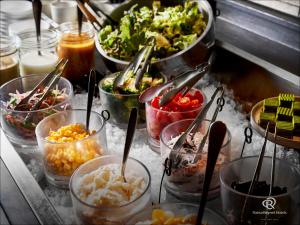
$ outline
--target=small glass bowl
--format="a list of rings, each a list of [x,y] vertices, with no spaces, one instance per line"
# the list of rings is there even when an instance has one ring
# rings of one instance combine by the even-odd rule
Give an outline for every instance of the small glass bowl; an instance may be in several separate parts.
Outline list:
[[[223,210],[227,220],[230,225],[247,224],[253,225],[260,224],[265,224],[267,219],[267,224],[276,224],[280,225],[285,224],[299,224],[300,186],[300,171],[297,167],[282,159],[276,159],[275,164],[275,169],[274,186],[287,187],[287,193],[274,196],[262,196],[248,195],[233,189],[231,186],[233,182],[244,182],[251,181],[257,164],[258,158],[257,156],[252,156],[250,157],[240,158],[222,166],[220,174],[221,190],[221,195]],[[265,181],[270,184],[272,157],[264,157],[261,170],[259,181]],[[241,215],[246,197],[247,201],[244,213],[244,224],[241,220]]]
[[[145,209],[141,212],[133,217],[126,225],[134,225],[138,223],[139,222],[151,221],[152,217],[152,211],[155,209],[161,209],[165,211],[169,211],[171,212],[176,216],[178,216],[197,215],[199,206],[195,204],[185,203],[163,203],[161,204],[152,206]],[[204,224],[213,225],[226,225],[226,222],[220,215],[213,211],[207,208],[205,208],[204,214],[203,218]],[[150,222],[148,223],[140,223],[143,224],[151,224]]]
[[[111,164],[117,164],[121,165],[122,160],[122,156],[112,155],[106,155],[108,156],[103,156],[90,161],[84,164],[77,169],[72,176],[70,182],[71,198],[72,196],[73,207],[79,224],[100,225],[112,225],[110,224],[119,225],[123,225],[129,219],[140,211],[147,207],[151,206],[151,179],[150,174],[147,168],[141,162],[137,160],[132,158],[128,158],[125,171],[125,176],[128,171],[133,171],[136,175],[144,178],[146,185],[145,189],[139,197],[132,201],[124,205],[114,207],[108,206],[95,206],[82,201],[78,195],[79,184],[81,179],[84,175],[88,174],[98,169],[99,167]]]
[[[38,123],[43,119],[51,114],[71,108],[71,100],[73,96],[73,88],[70,82],[66,78],[61,77],[57,85],[59,90],[66,89],[66,99],[60,103],[44,109],[29,111],[22,111],[10,109],[7,109],[6,105],[10,98],[10,93],[16,93],[17,90],[20,93],[22,93],[33,90],[33,88],[45,77],[40,75],[28,75],[28,76],[16,78],[6,83],[0,87],[1,120],[1,125],[3,130],[10,141],[17,146],[24,148],[37,145],[37,142],[35,134],[35,129]],[[29,113],[32,115],[30,120],[25,124],[22,123],[26,117]]]
[[[99,114],[92,111],[90,117],[90,131],[94,131],[96,132],[83,139],[71,142],[59,143],[46,140],[46,138],[49,134],[50,131],[55,131],[64,126],[72,124],[85,124],[86,116],[86,110],[78,109],[75,109],[57,113],[50,116],[41,121],[36,128],[36,132],[39,148],[43,154],[44,169],[47,180],[54,185],[61,188],[68,188],[70,178],[73,173],[79,166],[87,161],[107,153],[106,131],[105,126],[105,119]]]
[[[163,129],[168,125],[174,122],[185,119],[191,119],[195,118],[202,108],[202,107],[206,102],[206,98],[204,94],[201,90],[193,88],[194,89],[191,89],[189,93],[193,94],[197,91],[201,91],[200,92],[203,98],[203,101],[199,108],[190,111],[180,112],[172,112],[166,111],[159,109],[153,107],[150,102],[146,102],[146,120],[147,124],[148,142],[152,150],[153,150],[158,153],[160,152],[160,135]]]
[[[127,129],[130,113],[132,108],[138,108],[138,119],[137,128],[145,128],[146,126],[145,104],[139,102],[139,98],[140,94],[121,94],[111,93],[104,90],[102,88],[103,83],[106,78],[119,76],[120,72],[116,72],[106,77],[100,81],[99,86],[100,97],[103,108],[109,111],[111,115],[110,122],[115,125],[123,129]],[[164,76],[162,77],[166,80]]]
[[[185,163],[180,165],[179,167],[172,164],[171,175],[166,177],[165,185],[167,192],[169,192],[178,199],[183,199],[186,201],[192,202],[199,201],[202,191],[207,159],[207,147],[208,138],[204,148],[200,154],[196,154],[191,151],[189,153],[181,152],[178,153],[179,158],[185,159]],[[194,120],[192,119],[187,119],[185,120],[181,120],[173,123],[164,128],[161,134],[161,154],[162,164],[168,158],[172,150],[170,141],[173,140],[173,145],[175,142],[175,138],[181,135]],[[219,193],[219,189],[220,185],[219,180],[219,174],[221,165],[230,161],[231,135],[228,129],[218,158],[210,185],[209,198],[216,197]],[[200,132],[202,138],[204,136],[209,128],[210,120],[204,120],[198,128],[197,132]],[[199,158],[196,164],[192,162],[196,155]],[[188,151],[191,148],[185,147]]]

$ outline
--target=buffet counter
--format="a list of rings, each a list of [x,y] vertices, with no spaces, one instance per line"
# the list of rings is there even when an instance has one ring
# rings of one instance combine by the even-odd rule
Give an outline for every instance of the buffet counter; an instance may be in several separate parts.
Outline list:
[[[1,131],[1,192],[5,189],[5,196],[1,194],[1,206],[6,213],[7,221],[12,224],[19,224],[20,220],[29,221],[33,224],[74,224],[74,217],[69,190],[58,189],[47,183],[43,173],[41,152],[37,149],[18,149],[13,147]],[[221,49],[217,49],[216,59],[212,71],[199,81],[197,85],[207,96],[211,96],[220,81],[225,87],[225,105],[217,118],[225,123],[232,135],[231,146],[231,160],[239,157],[244,140],[244,130],[249,124],[249,112],[254,103],[268,97],[274,96],[281,92],[290,92],[299,95],[299,87],[284,80],[278,80],[267,71],[233,54]],[[130,156],[142,161],[151,173],[151,201],[157,204],[159,196],[159,190],[163,169],[161,156],[150,149],[147,143],[147,136],[146,129],[137,129]],[[125,138],[125,131],[108,123],[106,129],[108,150],[112,153],[122,155]],[[300,168],[300,156],[298,151],[278,146],[277,151],[277,157],[286,159]],[[258,134],[254,132],[251,144],[247,144],[243,156],[258,155],[264,139]],[[72,103],[73,108],[86,108],[87,93],[76,93]],[[222,214],[222,210],[219,195],[208,201],[207,206]],[[161,202],[174,202],[178,200],[167,193],[163,187]],[[93,110],[101,112],[101,102],[98,98],[94,99]],[[272,155],[273,144],[268,142],[266,155]],[[103,73],[101,60],[97,56],[97,66],[99,71]],[[214,108],[213,106],[208,113],[208,119],[212,116]],[[1,217],[1,224],[6,219]],[[14,201],[17,195],[18,201]]]

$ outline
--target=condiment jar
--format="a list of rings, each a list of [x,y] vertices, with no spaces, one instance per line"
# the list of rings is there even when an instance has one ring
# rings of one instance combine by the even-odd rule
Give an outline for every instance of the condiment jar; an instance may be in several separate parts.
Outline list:
[[[86,83],[86,75],[88,75],[91,69],[95,67],[95,55],[94,57],[95,46],[94,35],[95,35],[92,25],[86,22],[83,22],[82,27],[81,34],[79,34],[78,23],[67,22],[60,25],[60,35],[59,42],[57,50],[59,58],[63,58],[68,59],[68,63],[64,72],[64,76],[68,79],[74,84],[78,84],[81,86]]]
[[[34,29],[30,29],[23,32],[18,35],[20,42],[20,72],[21,76],[24,76],[32,74],[39,74],[43,75],[53,71],[58,60],[58,57],[56,53],[57,41],[58,36],[56,31],[50,30],[41,30],[41,39],[40,43],[37,42],[36,33]]]
[[[12,79],[13,79],[19,76],[19,59],[18,50],[17,50],[15,38],[11,36],[1,36],[0,39],[0,85],[1,85]]]

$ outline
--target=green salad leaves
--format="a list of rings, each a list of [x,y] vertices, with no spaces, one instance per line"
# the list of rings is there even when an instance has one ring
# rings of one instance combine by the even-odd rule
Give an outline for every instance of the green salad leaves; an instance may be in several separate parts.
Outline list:
[[[141,47],[142,48],[146,43],[148,39],[155,36],[156,42],[152,60],[163,58],[176,53],[184,49],[195,41],[202,33],[206,29],[206,24],[198,8],[198,4],[199,3],[187,0],[183,5],[179,5],[172,7],[165,7],[161,6],[160,1],[154,1],[151,9],[145,6],[140,8],[135,4],[129,11],[125,12],[123,17],[121,19],[118,27],[114,28],[110,25],[105,26],[99,33],[99,40],[102,47],[107,53],[110,56],[118,59],[127,60],[131,60]]]

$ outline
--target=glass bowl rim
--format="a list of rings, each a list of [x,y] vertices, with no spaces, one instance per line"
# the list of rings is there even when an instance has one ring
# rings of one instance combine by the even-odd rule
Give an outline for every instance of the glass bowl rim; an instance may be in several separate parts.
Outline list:
[[[105,91],[102,87],[102,84],[106,78],[109,78],[111,76],[118,76],[116,75],[120,73],[123,71],[118,71],[107,75],[99,81],[98,85],[99,91],[107,95],[112,96],[130,97],[138,97],[140,96],[142,92],[141,93],[133,94],[126,94],[114,93]],[[167,78],[164,74],[160,73],[160,76],[164,79],[164,83],[167,82]],[[139,102],[139,101],[137,102],[141,104],[143,104]]]
[[[231,166],[235,163],[242,160],[246,159],[246,160],[260,157],[257,155],[253,155],[255,156],[247,156],[242,158],[238,158],[231,161],[227,163],[222,165],[220,169],[219,177],[220,183],[220,187],[222,187],[222,185],[228,189],[229,191],[241,196],[255,198],[260,199],[264,199],[270,196],[264,196],[250,195],[237,191],[232,188],[224,181],[223,176],[225,166],[227,168]],[[281,197],[286,196],[294,192],[298,189],[300,189],[300,183],[291,190],[290,190],[283,194],[272,196],[269,197]],[[295,166],[291,163],[287,161],[282,159],[276,158],[276,161],[283,163],[293,168],[294,169],[296,169],[300,177],[300,170]],[[272,157],[268,156],[264,156],[264,159],[272,159]]]
[[[156,204],[146,207],[145,210],[147,210],[152,209],[152,210],[157,208],[161,206],[166,206],[170,205],[175,206],[173,205],[180,206],[187,206],[194,207],[198,209],[199,207],[199,205],[194,203],[184,202],[164,202],[162,203]],[[206,206],[204,212],[208,212],[215,216],[217,216],[218,219],[222,219],[222,222],[225,224],[227,224],[225,220],[221,215],[210,208]],[[139,211],[138,213],[133,216],[133,218],[131,218],[126,225],[130,225],[132,224],[128,223],[135,219],[134,217],[136,217],[145,212],[146,211]]]
[[[170,127],[175,125],[176,124],[177,124],[188,121],[194,121],[194,119],[182,119],[184,120],[179,120],[171,123],[167,125],[167,126],[163,128],[160,134],[160,143],[162,144],[172,151],[173,149],[168,146],[164,141],[162,137],[162,136],[165,131],[166,130]],[[229,145],[230,145],[232,138],[231,132],[229,131],[228,127],[226,127],[227,131],[226,134],[227,132],[228,139],[226,143],[222,145],[221,149],[222,148],[223,148]],[[183,153],[180,155],[194,155],[196,154],[190,153]],[[209,122],[212,120],[206,119],[205,119],[201,122],[206,121],[204,122]],[[203,153],[198,153],[201,154]]]
[[[122,160],[122,156],[118,155],[114,155],[110,154],[111,155],[106,155],[95,158],[86,162],[78,167],[73,173],[70,179],[69,185],[69,189],[72,196],[78,201],[82,204],[88,207],[95,209],[100,209],[105,211],[118,209],[123,208],[124,208],[135,202],[144,196],[144,194],[148,191],[151,186],[151,175],[148,169],[147,168],[141,161],[131,157],[128,157],[128,160],[131,160],[142,166],[146,172],[146,173],[148,176],[149,180],[147,185],[145,189],[140,196],[133,200],[123,205],[119,206],[104,206],[106,205],[98,206],[92,205],[85,202],[78,197],[74,190],[73,183],[74,178],[75,176],[81,168],[85,167],[87,164],[91,163],[100,159],[111,158],[115,158]]]
[[[51,119],[51,117],[58,116],[56,115],[61,114],[69,112],[76,112],[74,111],[81,112],[85,112],[88,110],[82,109],[78,109],[74,108],[76,109],[71,109],[58,112],[48,116],[44,118],[38,123],[35,129],[35,133],[37,138],[41,138],[43,141],[45,143],[53,145],[57,145],[70,144],[79,143],[89,139],[99,134],[104,128],[106,122],[101,115],[97,112],[92,110],[91,113],[92,114],[101,119],[102,124],[100,128],[94,133],[82,139],[69,142],[61,142],[63,143],[58,142],[50,141],[44,138],[38,134],[39,127],[43,125],[41,124],[44,123],[47,119]]]
[[[73,87],[69,80],[63,77],[60,77],[61,80],[58,81],[59,83],[62,79],[62,81],[66,83],[70,90],[68,94],[67,95],[65,100],[59,103],[43,109],[41,109],[30,111],[29,110],[25,111],[19,110],[9,109],[3,106],[4,101],[1,99],[0,98],[1,108],[5,108],[5,111],[18,113],[20,114],[24,113],[28,114],[29,113],[33,113],[47,111],[60,106],[66,104],[72,99],[74,92]],[[27,79],[28,78],[41,77],[41,75],[33,74],[34,75],[21,76],[13,79],[5,83],[1,86],[0,85],[0,90],[1,90],[5,87],[6,87],[19,80]]]

